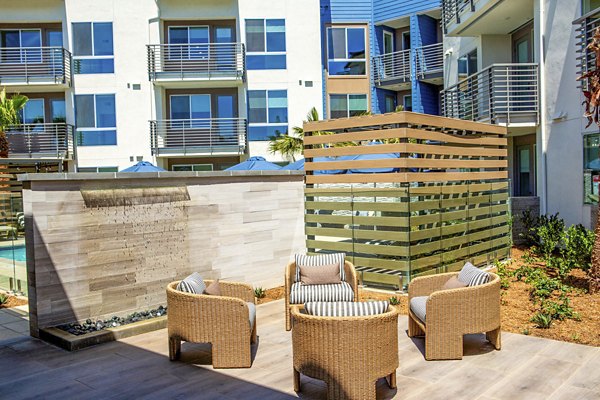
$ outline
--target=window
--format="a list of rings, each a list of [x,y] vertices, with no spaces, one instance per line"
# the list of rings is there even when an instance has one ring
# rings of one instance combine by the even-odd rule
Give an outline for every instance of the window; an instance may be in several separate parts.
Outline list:
[[[582,0],[582,15],[584,15],[598,8],[600,8],[600,0]]]
[[[411,48],[411,43],[410,32],[408,31],[402,33],[402,48],[403,50],[407,50]]]
[[[171,170],[174,171],[213,171],[213,164],[174,164],[176,165],[172,165]]]
[[[330,76],[341,75],[366,75],[366,65],[365,28],[327,28],[328,46],[328,73]]]
[[[96,94],[94,95],[75,95],[75,113],[77,129],[77,145],[82,146],[117,145],[116,132],[116,117],[115,98],[114,94]]]
[[[205,128],[209,129],[211,125],[211,96],[208,94],[199,94],[195,95],[174,95],[170,96],[170,111],[172,122],[171,127],[176,128]]]
[[[246,57],[247,69],[252,70],[279,69],[286,69],[286,50],[285,19],[246,19],[246,48],[247,52]]]
[[[118,172],[118,167],[114,166],[110,166],[106,167],[79,167],[77,168],[77,172],[89,172],[93,173],[106,172]]]
[[[402,97],[404,98],[403,99],[404,111],[411,111],[413,110],[412,103],[412,96],[410,95],[406,95]]]
[[[44,123],[45,119],[44,104],[44,99],[32,99],[34,98],[28,100],[23,109],[19,111],[20,117],[23,124],[27,124]]]
[[[169,47],[168,57],[172,60],[188,60],[207,59],[209,55],[209,26],[185,26],[183,27],[169,27],[168,36],[168,40],[169,44],[174,45]]]
[[[384,112],[394,112],[396,107],[395,106],[395,96],[393,95],[385,95],[385,107]]]
[[[4,30],[0,31],[0,48],[3,48],[2,54],[0,62],[5,63],[41,63],[41,30],[37,29],[24,29],[20,30]]]
[[[95,22],[93,23],[73,23],[73,49],[74,73],[81,74],[114,73],[113,33],[112,22],[107,22],[101,23]]]
[[[592,134],[584,136],[584,203],[597,203],[600,195],[599,187],[600,183],[600,134]]]
[[[394,52],[394,46],[393,33],[388,31],[383,31],[383,54],[388,54]]]
[[[287,134],[288,128],[287,90],[248,90],[248,120],[249,124],[248,131],[248,139],[253,141],[268,140],[272,136]]]
[[[477,48],[469,53],[463,56],[458,59],[458,70],[459,80],[467,77],[477,72],[478,67],[477,54]]]
[[[330,118],[344,118],[363,114],[368,110],[367,103],[367,94],[330,94]]]

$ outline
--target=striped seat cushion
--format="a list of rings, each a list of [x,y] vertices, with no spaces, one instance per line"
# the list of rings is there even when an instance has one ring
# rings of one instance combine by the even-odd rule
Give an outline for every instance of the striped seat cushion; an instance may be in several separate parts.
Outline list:
[[[295,257],[296,268],[295,277],[295,282],[301,282],[300,271],[300,266],[316,266],[329,265],[335,263],[339,263],[340,267],[340,278],[343,282],[346,280],[344,267],[345,253],[334,253],[330,254],[323,254],[311,256],[309,255],[296,254]]]
[[[487,283],[489,282],[491,277],[490,274],[479,269],[474,266],[468,261],[463,267],[460,272],[458,276],[458,280],[468,286],[475,286]]]
[[[354,301],[354,293],[351,285],[345,282],[337,284],[313,285],[305,285],[299,282],[292,284],[290,295],[290,304],[301,304],[313,301]]]
[[[179,282],[176,289],[179,291],[196,294],[203,294],[206,288],[206,285],[199,273],[195,272]]]
[[[413,297],[410,301],[410,309],[424,324],[426,319],[426,304],[429,296],[419,296],[417,297]]]
[[[247,302],[247,303],[249,314],[249,315],[250,328],[251,332],[254,326],[256,314],[256,308],[255,304],[251,302]]]
[[[389,306],[389,301],[369,301],[367,302],[309,302],[305,303],[305,309],[308,314],[317,316],[336,317],[359,316],[364,316],[382,314],[388,310]]]

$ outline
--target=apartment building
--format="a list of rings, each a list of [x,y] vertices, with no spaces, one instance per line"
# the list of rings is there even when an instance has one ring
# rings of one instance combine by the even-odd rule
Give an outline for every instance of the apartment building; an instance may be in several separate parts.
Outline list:
[[[280,156],[267,153],[268,137],[284,133],[301,123],[310,109],[322,104],[322,76],[320,54],[320,21],[318,1],[210,0],[195,2],[183,0],[110,0],[99,3],[91,0],[26,0],[2,5],[0,16],[0,84],[10,92],[26,94],[30,99],[23,112],[22,124],[8,131],[11,149],[9,162],[18,165],[55,165],[57,170],[94,172],[117,171],[141,160],[153,161],[167,170],[220,170],[237,163],[249,155],[264,155],[275,161],[282,161]]]
[[[598,150],[598,127],[594,124],[586,128],[587,121],[583,116],[581,84],[575,81],[582,70],[581,52],[587,53],[588,66],[594,65],[589,52],[584,50],[598,21],[593,9],[600,6],[599,2],[592,0],[442,0],[442,27],[444,31],[444,89],[441,95],[441,115],[505,125],[509,132],[509,176],[512,182],[513,212],[518,214],[525,209],[547,213],[558,213],[570,224],[581,223],[588,227],[595,225],[598,188],[597,168]]]
[[[320,0],[324,84],[323,108],[325,117],[332,118],[347,117],[363,112],[382,113],[394,111],[398,106],[403,106],[405,110],[435,114],[439,113],[439,94],[443,80],[442,32],[440,23],[441,11],[437,0],[402,1],[384,0]]]

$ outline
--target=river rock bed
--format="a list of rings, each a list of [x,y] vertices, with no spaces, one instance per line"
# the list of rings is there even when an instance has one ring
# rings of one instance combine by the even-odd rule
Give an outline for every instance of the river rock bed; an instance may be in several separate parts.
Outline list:
[[[104,320],[96,320],[88,319],[82,323],[74,323],[59,325],[57,328],[77,336],[89,333],[103,330],[107,328],[116,327],[144,320],[146,320],[162,316],[167,314],[167,307],[163,306],[159,306],[158,308],[147,311],[136,312],[124,317],[113,316],[112,318]]]

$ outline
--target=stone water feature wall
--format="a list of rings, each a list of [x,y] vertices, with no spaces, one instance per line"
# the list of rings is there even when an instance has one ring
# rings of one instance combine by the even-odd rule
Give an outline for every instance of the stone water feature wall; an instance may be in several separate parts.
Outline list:
[[[225,173],[97,174],[30,174],[21,178],[24,182],[23,196],[26,219],[27,259],[31,335],[37,336],[38,329],[91,318],[105,318],[153,308],[166,303],[165,288],[168,283],[197,271],[207,278],[242,281],[266,288],[282,285],[284,268],[293,253],[304,250],[303,177],[301,173],[285,171],[259,175],[251,173]]]

